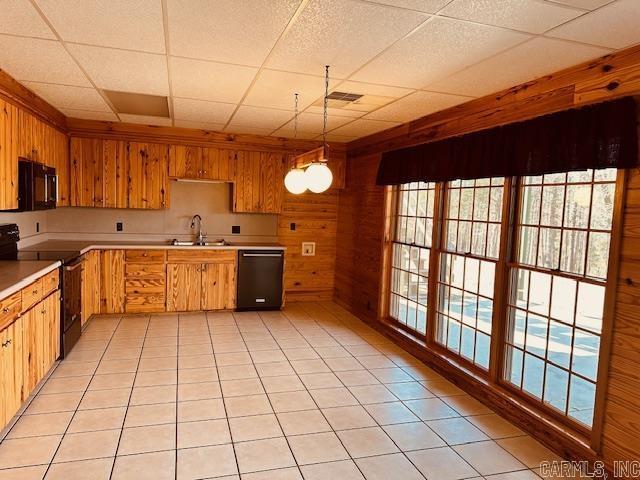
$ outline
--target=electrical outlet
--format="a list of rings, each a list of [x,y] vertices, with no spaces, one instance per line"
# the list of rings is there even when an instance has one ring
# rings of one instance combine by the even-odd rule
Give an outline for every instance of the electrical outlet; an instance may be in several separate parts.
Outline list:
[[[291,231],[295,231],[296,229],[296,223],[292,222],[291,224],[290,222],[290,229]]]
[[[315,249],[316,245],[315,242],[303,242],[302,245],[302,256],[315,256]]]
[[[116,231],[123,231],[123,222],[116,222]]]
[[[238,225],[233,225],[232,228],[232,234],[240,234],[240,226]]]
[[[40,232],[40,223],[38,222],[36,222],[36,233]]]

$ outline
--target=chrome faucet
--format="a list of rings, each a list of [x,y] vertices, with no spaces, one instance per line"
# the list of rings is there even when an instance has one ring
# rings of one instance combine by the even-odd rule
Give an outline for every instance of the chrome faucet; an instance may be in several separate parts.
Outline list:
[[[206,234],[202,230],[202,219],[200,215],[197,214],[192,217],[190,228],[194,230],[196,222],[197,219],[198,225],[196,244],[199,245],[204,245],[206,242]]]

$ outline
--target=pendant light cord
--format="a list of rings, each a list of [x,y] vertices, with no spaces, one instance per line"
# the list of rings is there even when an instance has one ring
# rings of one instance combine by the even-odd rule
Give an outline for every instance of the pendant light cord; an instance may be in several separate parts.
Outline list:
[[[329,65],[325,65],[325,86],[324,105],[324,109],[323,116],[324,114],[323,123],[323,144],[326,149],[327,144],[326,137],[327,132],[328,112],[328,101],[329,79]]]
[[[298,93],[295,93],[294,117],[294,138],[297,138],[298,130]]]

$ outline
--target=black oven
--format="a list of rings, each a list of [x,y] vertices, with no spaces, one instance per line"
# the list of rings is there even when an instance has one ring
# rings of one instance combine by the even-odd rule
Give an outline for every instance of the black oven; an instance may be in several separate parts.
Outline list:
[[[24,158],[19,158],[19,186],[18,191],[19,197],[18,206],[18,211],[28,211],[50,209],[56,208],[58,187],[58,179],[55,168],[50,167]]]

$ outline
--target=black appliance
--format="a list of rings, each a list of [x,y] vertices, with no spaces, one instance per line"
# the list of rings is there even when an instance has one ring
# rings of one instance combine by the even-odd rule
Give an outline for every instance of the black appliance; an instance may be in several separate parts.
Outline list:
[[[282,305],[283,284],[283,270],[284,252],[280,250],[238,250],[237,311],[256,310],[273,310],[280,309]]]
[[[79,251],[52,251],[40,250],[22,251],[17,249],[17,243],[19,239],[19,230],[17,224],[5,224],[0,226],[0,260],[57,260],[63,264],[60,268],[61,314],[61,357],[64,358],[71,350],[81,335],[81,310],[82,260]]]
[[[18,171],[18,211],[28,211],[50,209],[56,208],[58,189],[58,179],[55,168],[49,167],[40,163],[34,162],[24,158],[19,158]]]

